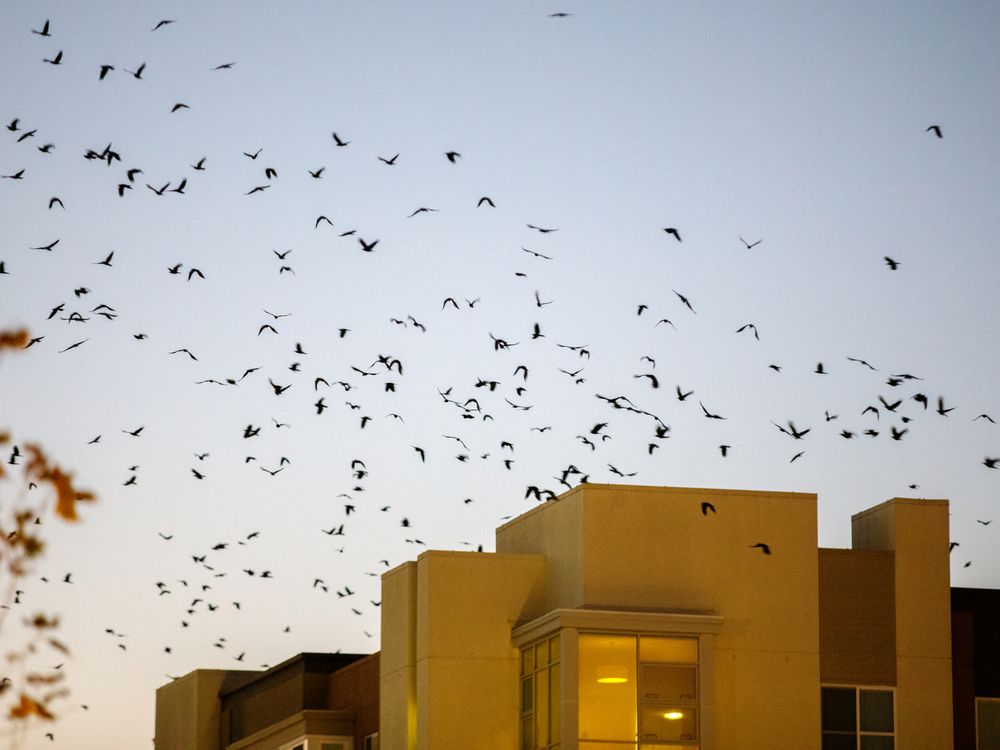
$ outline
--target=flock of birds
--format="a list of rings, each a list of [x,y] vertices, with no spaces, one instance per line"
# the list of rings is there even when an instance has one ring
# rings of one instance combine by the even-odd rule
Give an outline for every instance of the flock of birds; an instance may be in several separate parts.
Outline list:
[[[399,471],[418,471],[443,457],[463,463],[488,462],[513,473],[521,442],[506,438],[485,449],[476,432],[493,422],[531,436],[533,451],[547,451],[537,440],[569,440],[585,459],[559,467],[551,477],[526,481],[522,497],[539,502],[555,499],[560,492],[586,482],[628,481],[640,475],[640,468],[623,468],[601,457],[618,428],[645,435],[643,452],[649,460],[674,436],[664,408],[692,409],[708,423],[722,423],[729,418],[698,388],[671,382],[653,354],[644,354],[626,382],[632,390],[588,393],[605,411],[607,419],[578,426],[533,423],[533,387],[540,369],[583,392],[593,349],[589,344],[555,342],[541,320],[554,301],[535,289],[528,307],[541,319],[519,337],[483,329],[482,345],[503,358],[497,373],[475,375],[460,385],[440,386],[434,399],[455,429],[403,447],[413,464]],[[299,397],[296,408],[311,418],[329,419],[332,412],[353,420],[358,431],[371,431],[374,422],[406,424],[408,392],[388,414],[376,413],[374,405],[401,392],[412,363],[372,345],[370,358],[353,362],[335,375],[310,368],[311,345],[299,341],[288,347],[292,363],[246,362],[192,382],[201,389],[255,388],[284,403]],[[964,419],[996,425],[989,412],[963,418],[947,397],[924,386],[922,377],[908,372],[884,371],[860,357],[846,356],[847,366],[869,372],[878,387],[852,417],[826,411],[808,426],[783,417],[769,422],[789,443],[788,463],[804,459],[808,437],[823,428],[846,440],[903,440],[928,419]],[[73,153],[45,140],[45,123],[28,123],[13,114],[6,122],[5,135],[23,150],[24,165],[1,166],[3,184],[31,181],[34,159],[84,159],[116,174],[108,200],[132,200],[139,191],[159,199],[181,198],[211,171],[212,156],[199,156],[178,177],[154,179],[111,142]],[[233,551],[251,550],[237,559],[246,561],[266,528],[219,541],[190,555],[191,574],[181,579],[151,581],[150,588],[157,599],[171,598],[179,628],[187,629],[222,608],[241,611],[245,602],[227,595],[226,581],[239,576],[259,582],[278,578],[271,566],[233,561]],[[85,347],[99,332],[65,338],[60,331],[86,329],[125,318],[107,302],[90,303],[101,291],[81,284],[67,298],[49,300],[46,313],[31,323],[30,349],[52,346],[65,357],[85,356]],[[296,456],[259,451],[262,434],[292,430],[291,425],[273,417],[270,424],[250,421],[231,434],[245,465],[272,479],[292,467]],[[359,498],[371,476],[364,455],[339,458],[351,484],[339,496],[342,516],[313,533],[343,541],[363,508]],[[428,301],[427,312],[390,317],[383,325],[415,334],[426,334],[434,319],[477,312],[482,298],[456,295]],[[701,314],[691,295],[672,289],[674,308],[654,314],[646,302],[633,305],[636,324],[658,330],[683,328],[682,317]],[[318,594],[331,594],[356,616],[371,615],[381,602],[358,594],[358,585],[315,576],[308,588]],[[312,230],[329,229],[360,253],[377,254],[385,249],[380,238],[356,228],[339,228],[323,213],[314,219]],[[182,260],[160,271],[196,286],[212,278],[211,268],[198,261]],[[286,318],[302,312],[262,308],[255,339],[278,337]],[[147,63],[127,66],[102,62],[93,72],[99,82],[118,74],[146,82]],[[241,191],[247,200],[264,201],[279,178],[278,166],[263,167],[263,179]],[[212,449],[194,451],[189,478],[200,483],[212,477]],[[405,515],[394,520],[408,544],[423,547],[418,520]],[[552,373],[551,361],[523,353],[534,341],[572,362]],[[296,277],[291,249],[272,249],[279,278]],[[38,59],[47,66],[75,65],[56,43]],[[63,237],[43,237],[23,250],[57,255]],[[522,258],[534,264],[558,263],[555,253],[521,247]],[[147,424],[118,426],[117,439],[144,440]],[[335,153],[352,147],[352,137],[332,130],[326,147]],[[748,554],[780,555],[768,540],[747,539]],[[113,250],[95,257],[91,263],[113,274],[120,256]],[[232,661],[244,663],[248,653],[220,636],[211,645],[232,652]],[[129,491],[140,485],[140,466],[128,464],[120,484]],[[549,238],[561,228],[525,222],[528,237]],[[54,43],[59,29],[47,19],[29,32]],[[426,220],[443,209],[419,204],[406,217],[409,222]],[[761,340],[756,322],[740,321],[731,334]],[[165,350],[168,356],[203,363],[193,346]],[[53,194],[46,207],[50,211],[72,211],[72,198]],[[658,236],[668,243],[683,243],[681,229],[667,225]],[[123,652],[128,650],[127,636],[113,626],[104,631]],[[463,153],[449,148],[438,157],[460,170]],[[498,201],[487,194],[471,200],[482,212],[495,209]],[[0,258],[0,275],[17,284],[15,264]],[[374,154],[387,169],[399,166],[401,153]],[[764,238],[750,240],[737,236],[744,252],[760,252]],[[311,182],[325,179],[327,166],[316,166],[300,177]],[[179,116],[191,106],[179,101],[164,107],[164,115]],[[811,368],[816,377],[833,376],[829,359]],[[176,19],[160,19],[150,31],[168,34]],[[225,62],[208,69],[213,76],[235,69],[237,62]],[[716,449],[723,460],[740,447],[720,441]],[[393,563],[383,557],[367,575],[376,578]],[[264,148],[241,151],[248,162],[258,164]],[[986,470],[1000,470],[1000,457],[987,456],[981,461]],[[88,444],[99,447],[113,437],[104,432],[89,437]],[[159,530],[159,542],[176,545],[174,531]],[[24,458],[15,445],[6,462],[16,465]],[[888,272],[898,271],[902,262],[885,255]],[[337,327],[337,339],[352,338],[352,327]],[[364,512],[392,513],[392,504],[381,504]],[[781,377],[785,364],[768,364],[775,377]],[[706,501],[700,507],[706,518],[717,511]],[[138,343],[151,338],[145,331],[130,333]],[[932,124],[926,131],[940,140],[942,128]],[[28,594],[18,588],[13,604],[20,605]],[[73,586],[73,573],[66,573],[61,583]],[[518,270],[513,273],[523,282],[529,274]],[[555,13],[549,17],[566,19],[573,14]],[[163,644],[163,653],[173,653],[173,645]]]

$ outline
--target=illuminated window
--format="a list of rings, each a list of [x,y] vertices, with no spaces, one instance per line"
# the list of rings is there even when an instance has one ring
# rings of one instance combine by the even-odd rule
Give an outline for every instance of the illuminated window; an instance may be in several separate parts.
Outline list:
[[[1000,698],[976,698],[977,750],[1000,750]]]
[[[559,635],[522,647],[520,674],[521,697],[520,702],[521,737],[520,750],[552,750],[559,747],[560,737],[560,658]]]
[[[821,691],[822,750],[894,750],[894,690],[885,688],[845,687],[823,686]]]
[[[666,637],[580,633],[578,654],[579,676],[578,694],[579,706],[578,727],[581,750],[588,749],[634,748],[664,750],[668,747],[686,750],[698,749],[699,743],[698,639],[690,637]]]

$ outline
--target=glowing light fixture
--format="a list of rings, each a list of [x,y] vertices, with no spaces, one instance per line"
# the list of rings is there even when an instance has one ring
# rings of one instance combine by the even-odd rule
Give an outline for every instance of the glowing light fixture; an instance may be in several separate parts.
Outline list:
[[[664,713],[664,718],[671,720],[678,720],[684,717],[683,712],[676,710],[672,710]]]
[[[597,682],[601,684],[620,684],[628,682],[628,673],[627,668],[619,664],[601,664],[596,671],[598,675]]]

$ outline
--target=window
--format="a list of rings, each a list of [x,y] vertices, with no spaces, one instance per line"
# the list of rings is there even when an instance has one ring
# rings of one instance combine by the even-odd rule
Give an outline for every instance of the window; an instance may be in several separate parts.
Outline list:
[[[890,688],[823,686],[821,692],[822,750],[894,750],[894,691]]]
[[[557,635],[521,648],[520,685],[521,691],[520,708],[521,732],[520,750],[550,750],[559,747],[560,737],[560,657],[559,636]]]
[[[680,750],[696,750],[699,746],[699,696],[698,639],[693,637],[667,637],[580,633],[578,644],[579,683],[578,687],[579,713],[578,721],[580,748],[648,748],[652,750],[666,746]]]
[[[976,698],[977,750],[1000,750],[1000,698]]]

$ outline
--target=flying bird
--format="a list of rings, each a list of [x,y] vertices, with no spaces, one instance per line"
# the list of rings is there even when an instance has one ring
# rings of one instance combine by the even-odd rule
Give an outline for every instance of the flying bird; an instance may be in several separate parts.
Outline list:
[[[940,126],[936,125],[931,125],[926,128],[925,132],[933,132],[939,139],[943,138],[942,132]]]
[[[670,227],[666,227],[662,230],[669,235],[673,236],[678,242],[682,242],[679,232],[676,228]]]

